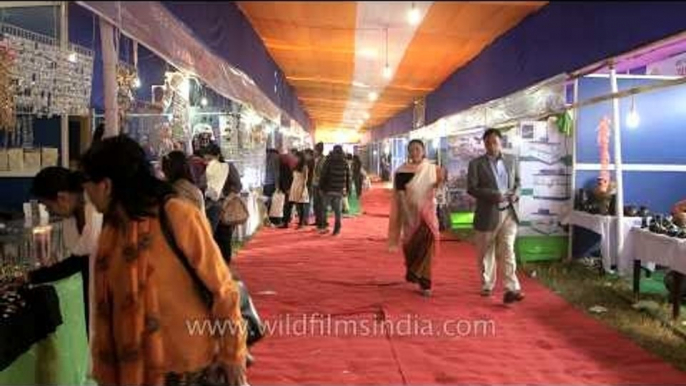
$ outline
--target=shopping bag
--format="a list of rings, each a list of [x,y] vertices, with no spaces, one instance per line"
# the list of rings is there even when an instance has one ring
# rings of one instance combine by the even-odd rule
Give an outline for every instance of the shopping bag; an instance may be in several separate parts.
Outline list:
[[[283,217],[283,211],[285,200],[285,194],[278,189],[272,196],[272,201],[269,213],[269,217],[274,218],[279,218]]]

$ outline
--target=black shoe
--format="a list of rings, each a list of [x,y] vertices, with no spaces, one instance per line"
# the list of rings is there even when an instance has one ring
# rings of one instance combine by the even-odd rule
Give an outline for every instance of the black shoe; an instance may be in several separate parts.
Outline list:
[[[332,234],[334,236],[336,236],[340,234],[340,229],[335,229]]]
[[[277,227],[280,229],[288,229],[289,227],[289,225],[287,224],[283,224]]]
[[[504,296],[503,300],[505,304],[510,304],[515,302],[519,302],[523,300],[525,296],[524,295],[521,291],[514,292],[512,291],[507,291]]]
[[[482,289],[481,292],[481,296],[484,297],[488,297],[492,296],[492,290],[486,289]]]

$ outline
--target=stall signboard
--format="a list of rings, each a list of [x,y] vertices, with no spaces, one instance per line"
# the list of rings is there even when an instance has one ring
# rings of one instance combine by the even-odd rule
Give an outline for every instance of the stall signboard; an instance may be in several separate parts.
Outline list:
[[[560,216],[568,211],[571,194],[571,138],[564,136],[550,121],[530,121],[520,123],[518,129],[520,137],[519,161],[521,184],[521,195],[519,203],[520,226],[519,231],[519,236],[559,236],[567,234],[560,224]]]

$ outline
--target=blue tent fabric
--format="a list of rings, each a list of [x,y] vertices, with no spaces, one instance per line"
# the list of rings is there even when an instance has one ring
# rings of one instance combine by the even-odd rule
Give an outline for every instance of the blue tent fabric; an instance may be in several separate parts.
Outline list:
[[[216,54],[250,76],[264,93],[278,106],[287,113],[306,130],[311,130],[312,122],[296,97],[294,89],[288,84],[282,71],[270,56],[266,48],[250,23],[234,2],[181,2],[163,2],[166,8],[180,20],[210,49]]]
[[[496,40],[465,66],[454,73],[438,88],[426,97],[426,123],[430,124],[443,117],[510,94],[561,73],[574,71],[602,60],[676,34],[686,30],[686,21],[682,15],[686,14],[686,2],[551,2],[537,12],[527,17],[518,25]],[[396,132],[386,127],[394,127],[394,117],[378,129]],[[407,126],[406,131],[411,130],[411,126]]]

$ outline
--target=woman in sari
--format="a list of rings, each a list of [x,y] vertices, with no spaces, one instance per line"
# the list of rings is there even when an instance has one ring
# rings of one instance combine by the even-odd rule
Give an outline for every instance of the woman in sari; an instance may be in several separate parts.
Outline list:
[[[425,159],[425,146],[420,140],[412,140],[408,147],[410,159],[396,171],[394,178],[394,186],[389,225],[389,246],[392,251],[397,250],[401,242],[405,260],[407,281],[418,284],[424,296],[430,296],[432,284],[431,273],[432,259],[435,253],[439,236],[439,228],[436,214],[435,189],[444,181],[442,169]]]

